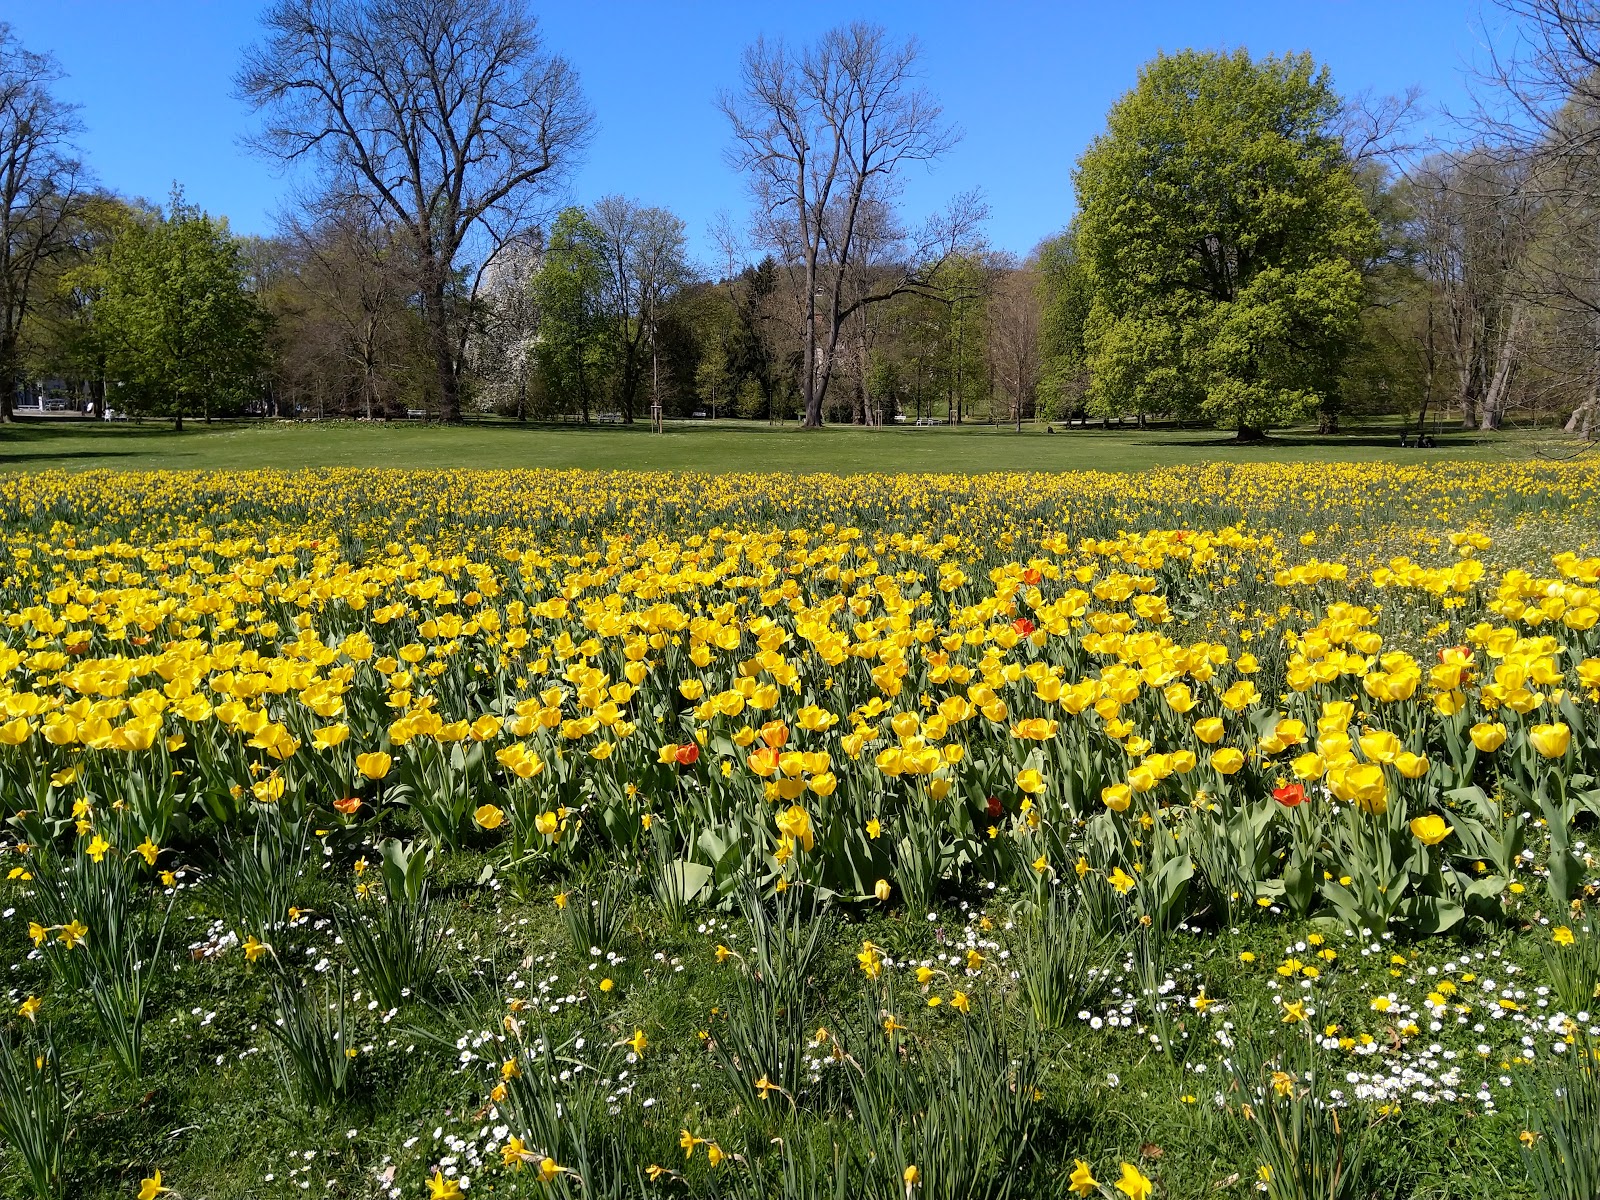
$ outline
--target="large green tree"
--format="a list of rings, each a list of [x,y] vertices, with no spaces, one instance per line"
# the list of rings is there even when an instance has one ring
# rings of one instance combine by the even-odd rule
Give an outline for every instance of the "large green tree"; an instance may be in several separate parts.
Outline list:
[[[580,412],[585,424],[611,370],[611,327],[604,301],[606,267],[604,235],[581,208],[569,207],[561,212],[554,223],[531,289],[540,319],[536,354],[547,403],[558,412]]]
[[[115,232],[100,248],[90,272],[95,286],[94,323],[105,350],[108,374],[121,385],[107,398],[110,406],[172,417],[180,431],[186,414],[212,415],[237,410],[256,387],[263,364],[264,320],[255,295],[250,291],[239,245],[222,222],[215,221],[175,193],[166,213],[124,213]]]
[[[1082,409],[1086,389],[1087,369],[1083,334],[1093,299],[1093,282],[1079,252],[1076,222],[1065,232],[1042,243],[1038,251],[1038,279],[1040,307],[1040,404],[1047,419],[1077,415]]]
[[[1091,278],[1093,301],[1083,330],[1092,408],[1101,414],[1166,413],[1210,419],[1248,436],[1311,411],[1338,382],[1345,357],[1358,334],[1363,301],[1362,263],[1379,233],[1336,133],[1341,100],[1308,54],[1253,59],[1243,50],[1230,54],[1189,51],[1159,57],[1142,69],[1137,86],[1110,110],[1107,129],[1081,157],[1076,174],[1080,254]]]

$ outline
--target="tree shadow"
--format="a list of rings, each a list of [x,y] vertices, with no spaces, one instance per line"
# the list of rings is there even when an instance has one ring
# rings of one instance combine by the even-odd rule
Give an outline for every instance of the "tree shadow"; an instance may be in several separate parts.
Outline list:
[[[0,465],[29,464],[59,460],[108,459],[139,457],[142,452],[134,450],[75,450],[65,451],[48,447],[43,447],[31,453],[7,453],[0,449]]]

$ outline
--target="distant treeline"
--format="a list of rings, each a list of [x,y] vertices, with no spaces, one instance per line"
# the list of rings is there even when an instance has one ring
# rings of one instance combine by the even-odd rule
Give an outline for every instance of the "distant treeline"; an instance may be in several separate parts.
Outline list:
[[[478,411],[518,418],[632,421],[703,414],[763,420],[1021,422],[1069,418],[1202,420],[1249,436],[1285,421],[1393,415],[1494,429],[1508,422],[1558,424],[1592,438],[1600,405],[1600,9],[1600,4],[1509,0],[1512,36],[1491,55],[1475,113],[1449,147],[1417,144],[1418,95],[1342,97],[1312,57],[1186,51],[1153,59],[1077,163],[1074,197],[1061,196],[1064,230],[1021,259],[985,243],[986,201],[973,189],[917,225],[896,203],[904,169],[942,157],[959,136],[918,76],[918,46],[858,21],[800,47],[762,41],[746,50],[735,85],[716,99],[731,128],[731,160],[751,186],[752,218],[712,230],[717,262],[692,262],[683,221],[664,208],[616,194],[566,209],[551,206],[594,124],[571,64],[546,49],[520,0],[372,0],[313,9],[285,0],[270,6],[235,83],[262,118],[255,145],[315,181],[272,237],[239,237],[175,193],[164,206],[123,199],[96,183],[76,150],[77,114],[56,96],[59,68],[0,28],[0,192],[0,419],[47,396],[101,415],[457,418]]]

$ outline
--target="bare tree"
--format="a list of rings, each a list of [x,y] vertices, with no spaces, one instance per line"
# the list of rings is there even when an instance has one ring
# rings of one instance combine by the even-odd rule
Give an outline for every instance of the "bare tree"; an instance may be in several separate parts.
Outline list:
[[[63,74],[50,56],[29,51],[15,38],[9,25],[0,21],[0,422],[10,422],[21,365],[23,332],[43,269],[51,260],[71,250],[70,225],[81,201],[85,172],[71,141],[79,129],[75,108],[58,100],[49,89]]]
[[[642,351],[647,342],[651,351],[652,401],[658,390],[657,320],[661,306],[694,276],[687,259],[685,223],[669,210],[646,206],[619,195],[605,196],[588,211],[591,220],[602,235],[607,268],[606,299],[615,333],[620,407],[626,422],[633,422],[637,394],[642,375]]]
[[[989,307],[989,351],[995,377],[1010,401],[1011,416],[1016,429],[1020,433],[1027,406],[1035,402],[1041,372],[1040,335],[1042,312],[1039,275],[1033,263],[1018,265],[1013,260],[998,278]]]
[[[357,182],[410,240],[445,420],[461,419],[460,370],[468,330],[452,288],[464,272],[474,294],[484,266],[505,239],[533,223],[536,210],[585,145],[593,121],[570,64],[544,49],[533,18],[519,0],[276,0],[264,14],[265,39],[250,49],[235,83],[243,97],[270,118],[254,144],[284,163],[315,159],[339,178]]]
[[[1343,98],[1333,131],[1343,145],[1347,160],[1354,166],[1369,163],[1382,163],[1393,166],[1402,162],[1420,148],[1414,136],[1421,113],[1422,89],[1413,85],[1400,94],[1379,94],[1366,90]]]
[[[745,52],[738,94],[723,93],[718,103],[732,125],[735,141],[729,160],[736,169],[748,172],[761,227],[798,267],[802,316],[802,389],[807,427],[819,427],[833,355],[848,313],[842,295],[861,216],[870,196],[892,197],[900,170],[909,164],[939,159],[957,140],[958,131],[943,122],[941,107],[915,81],[919,48],[914,38],[895,45],[881,26],[858,21],[829,31],[814,45],[794,54],[782,43],[760,39]],[[912,256],[900,281],[862,300],[867,304],[915,287],[924,256]]]
[[[1428,161],[1414,171],[1407,189],[1412,211],[1412,235],[1420,268],[1430,287],[1429,331],[1442,333],[1456,379],[1456,397],[1464,428],[1497,429],[1504,419],[1515,372],[1527,349],[1529,334],[1529,263],[1538,228],[1538,199],[1529,183],[1526,159],[1480,148],[1471,153]]]
[[[1600,5],[1591,0],[1495,0],[1507,21],[1486,40],[1487,63],[1478,76],[1477,105],[1470,122],[1481,139],[1500,147],[1501,156],[1517,160],[1525,188],[1538,210],[1538,235],[1528,254],[1520,289],[1523,325],[1538,334],[1528,339],[1541,360],[1536,364],[1570,411],[1567,430],[1592,436],[1600,415],[1600,189]]]
[[[397,328],[416,285],[408,244],[397,244],[396,232],[365,194],[354,191],[333,192],[312,202],[310,222],[294,218],[286,223],[285,235],[295,254],[299,285],[314,299],[320,317],[330,325],[330,343],[358,380],[360,410],[369,421],[386,408],[386,377],[392,369]]]

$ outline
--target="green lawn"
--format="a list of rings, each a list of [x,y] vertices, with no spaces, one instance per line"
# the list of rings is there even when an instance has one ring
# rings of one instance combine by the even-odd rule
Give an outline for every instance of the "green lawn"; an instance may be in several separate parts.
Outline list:
[[[1486,437],[1454,430],[1440,433],[1434,450],[1400,449],[1398,425],[1375,425],[1324,438],[1310,429],[1285,431],[1255,445],[1237,443],[1225,432],[1168,428],[1016,432],[987,426],[869,429],[834,427],[812,432],[745,422],[675,422],[659,437],[641,425],[583,427],[492,422],[455,427],[353,423],[223,423],[192,426],[179,435],[166,423],[114,423],[33,420],[0,427],[0,470],[195,469],[331,466],[638,469],[724,471],[865,472],[973,472],[1021,469],[1056,471],[1095,469],[1124,471],[1202,461],[1373,461],[1420,462],[1451,458],[1491,458],[1519,454],[1521,439],[1515,433]]]

